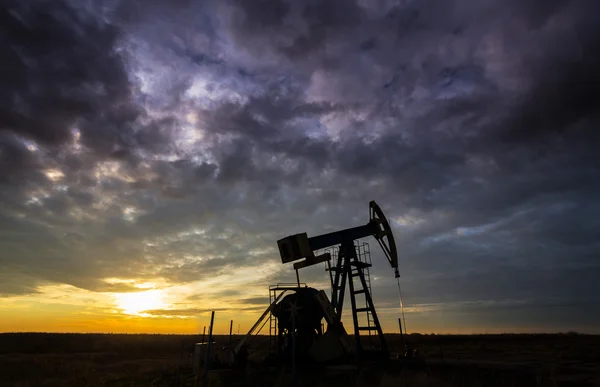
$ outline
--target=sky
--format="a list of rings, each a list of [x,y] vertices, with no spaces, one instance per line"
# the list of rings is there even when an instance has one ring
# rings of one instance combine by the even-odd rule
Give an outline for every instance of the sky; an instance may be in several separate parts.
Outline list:
[[[311,236],[368,223],[368,202],[375,199],[390,220],[398,248],[406,327],[408,333],[579,332],[600,333],[600,131],[600,20],[593,0],[355,0],[71,0],[8,1],[0,12],[0,230],[0,331],[198,333],[216,310],[216,333],[226,333],[233,318],[235,330],[247,331],[268,304],[268,285],[296,280],[291,266],[280,263],[276,240],[302,231]],[[371,278],[375,303],[386,332],[398,332],[399,298],[394,274],[373,238],[365,238],[372,252]],[[323,265],[301,270],[301,280],[319,289],[330,290]]]

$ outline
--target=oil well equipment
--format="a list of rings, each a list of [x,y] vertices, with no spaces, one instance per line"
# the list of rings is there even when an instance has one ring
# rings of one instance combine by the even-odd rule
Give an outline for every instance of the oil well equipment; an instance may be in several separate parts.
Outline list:
[[[268,346],[273,358],[286,361],[294,366],[298,363],[326,364],[355,364],[359,366],[368,362],[390,360],[390,352],[373,299],[369,269],[372,265],[368,243],[360,240],[372,237],[377,241],[394,273],[395,278],[399,280],[398,253],[391,227],[383,212],[374,200],[369,205],[369,218],[366,224],[310,237],[305,232],[285,237],[277,241],[282,264],[292,263],[296,274],[296,283],[280,283],[269,287],[270,302],[266,309],[244,337],[226,350],[227,355],[220,358],[231,367],[240,366],[248,356],[248,346],[265,326],[269,324]],[[324,290],[318,290],[300,282],[299,270],[311,266],[324,263],[329,276],[331,287],[330,299]],[[342,313],[347,302],[346,295],[350,301],[353,329],[353,336],[348,334],[342,322]],[[403,321],[399,317],[400,333],[403,334]]]
[[[331,303],[327,299],[325,293],[313,290],[314,298],[318,300],[330,330],[344,341],[345,331],[341,324],[341,320],[347,287],[349,292],[354,333],[354,354],[357,360],[361,361],[366,353],[359,334],[364,331],[378,339],[379,343],[376,353],[382,357],[389,357],[389,350],[374,303],[371,289],[369,268],[372,264],[368,244],[358,242],[362,238],[375,237],[397,278],[399,278],[397,249],[390,225],[382,211],[375,201],[370,201],[369,206],[369,222],[363,225],[321,235],[310,237],[305,233],[296,234],[279,240],[278,245],[282,263],[297,261],[293,266],[299,280],[298,269],[325,262],[330,275],[331,285]],[[312,353],[322,353],[321,346],[316,343],[316,348]],[[310,292],[311,288],[301,290],[302,293]],[[283,319],[277,315],[280,326]],[[325,251],[321,254],[314,255],[319,251]],[[298,330],[298,338],[302,337]],[[284,320],[288,316],[282,316]]]

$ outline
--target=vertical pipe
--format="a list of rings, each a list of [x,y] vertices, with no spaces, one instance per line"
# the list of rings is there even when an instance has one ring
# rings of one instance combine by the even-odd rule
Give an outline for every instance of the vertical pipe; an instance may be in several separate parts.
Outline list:
[[[335,268],[335,276],[332,294],[331,302],[334,309],[339,316],[341,316],[341,311],[343,302],[338,301],[343,298],[343,295],[345,291],[345,280],[342,279],[342,263],[343,253],[340,248],[336,253],[337,260]],[[340,285],[340,280],[342,281]]]
[[[297,285],[299,288],[300,286],[299,273],[297,268],[295,271],[296,271]]]
[[[203,387],[208,387],[208,373],[210,366],[209,362],[210,362],[211,353],[213,337],[213,328],[215,311],[211,311],[211,317],[209,329],[208,342],[207,347],[206,360],[204,364],[203,377],[203,381],[202,383]]]
[[[233,325],[233,321],[232,319],[230,323],[229,338],[229,344],[231,347],[232,341],[232,331]]]
[[[200,342],[205,343],[205,336],[206,330],[206,326],[203,327],[202,341]]]
[[[340,321],[342,316],[343,308],[345,293],[347,279],[349,275],[345,267],[345,265],[342,270],[343,270],[341,274],[341,283],[339,288],[337,291],[339,295],[336,306],[337,320]],[[345,261],[345,258],[341,258],[344,259]]]
[[[334,281],[333,274],[331,268],[331,257],[330,259],[326,261],[326,272],[327,270],[330,278],[330,282],[332,295],[333,298],[334,286]]]

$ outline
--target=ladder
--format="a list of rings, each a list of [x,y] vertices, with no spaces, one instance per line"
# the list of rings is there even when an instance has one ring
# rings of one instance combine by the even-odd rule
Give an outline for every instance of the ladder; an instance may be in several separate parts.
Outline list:
[[[275,317],[271,311],[269,314],[269,347],[271,352],[275,352],[277,349],[278,330],[277,329],[277,321]],[[271,286],[269,289],[269,305],[273,305],[277,297],[275,289],[274,291]]]
[[[369,267],[372,266],[369,247],[367,243],[358,244],[354,241],[341,245],[335,256],[335,266],[328,269],[335,272],[335,278],[332,282],[332,304],[340,318],[343,309],[344,295],[347,284],[349,288],[349,294],[352,307],[352,315],[354,326],[355,343],[357,360],[361,359],[362,346],[360,333],[364,331],[368,334],[371,344],[376,336],[379,340],[379,350],[388,354],[387,344],[373,303]],[[364,302],[360,301],[360,297],[364,297]]]
[[[368,291],[371,296],[373,295],[372,290],[370,275],[370,268],[372,265],[372,263],[369,244],[365,242],[361,243],[355,240],[355,247],[357,254],[357,258],[359,262],[364,262],[366,265],[363,272],[366,285]],[[372,315],[371,309],[365,296],[364,304],[364,308],[361,310],[366,310],[366,319],[368,330],[369,342],[372,348],[374,345],[374,340],[373,334],[376,329],[369,329],[375,327],[375,322]]]

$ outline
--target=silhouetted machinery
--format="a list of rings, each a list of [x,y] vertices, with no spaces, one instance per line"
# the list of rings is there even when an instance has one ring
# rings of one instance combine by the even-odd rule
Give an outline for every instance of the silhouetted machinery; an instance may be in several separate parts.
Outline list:
[[[289,236],[279,240],[278,245],[282,263],[294,262],[293,266],[296,271],[297,282],[292,284],[279,284],[270,286],[270,304],[244,338],[234,347],[229,349],[228,363],[235,364],[246,358],[248,344],[268,322],[271,347],[279,359],[293,359],[292,363],[303,362],[333,363],[354,360],[360,363],[372,354],[389,360],[389,351],[373,301],[370,288],[369,269],[372,265],[368,245],[357,240],[368,237],[374,237],[381,247],[397,278],[399,277],[397,251],[391,228],[381,208],[372,200],[369,204],[369,222],[364,225],[311,237],[304,233]],[[320,263],[326,263],[331,283],[331,301],[323,290],[318,290],[301,283],[297,270]],[[342,314],[347,288],[350,300],[355,339],[348,335],[342,322]],[[379,342],[371,348],[364,348],[361,332]]]
[[[280,364],[285,363],[292,366],[292,376],[296,375],[296,365],[309,363],[311,372],[317,369],[317,365],[356,363],[360,367],[368,360],[390,360],[389,350],[372,297],[369,269],[372,265],[368,244],[358,240],[373,236],[381,247],[398,280],[399,276],[397,249],[389,223],[378,205],[373,200],[369,204],[369,222],[363,225],[312,237],[303,232],[277,240],[282,264],[292,263],[296,273],[296,283],[280,283],[269,287],[270,302],[267,308],[243,338],[238,343],[232,343],[230,334],[230,345],[213,348],[212,330],[214,311],[212,316],[208,342],[196,344],[194,355],[195,374],[203,377],[204,386],[210,370],[236,368],[240,371],[249,369],[244,366],[252,354],[260,351],[254,348],[252,353],[250,345],[268,322],[271,356],[260,362],[264,365],[272,365],[269,358]],[[298,270],[325,262],[331,284],[331,298],[322,290],[314,289],[300,282]],[[342,314],[346,296],[350,299],[354,336],[348,335],[342,321]],[[413,363],[414,351],[406,344],[406,352],[398,357]],[[402,341],[403,321],[398,319]],[[364,345],[368,341],[372,346]]]
[[[390,225],[382,211],[375,201],[370,201],[369,206],[369,222],[364,225],[308,238],[306,233],[289,236],[278,241],[282,263],[297,261],[294,265],[295,270],[323,262],[328,264],[332,288],[331,304],[326,299],[325,294],[321,293],[319,305],[333,313],[322,313],[328,324],[328,333],[331,328],[339,336],[344,336],[345,332],[341,323],[346,287],[348,287],[354,328],[354,350],[356,357],[360,360],[363,354],[363,347],[360,335],[361,331],[375,332],[379,340],[379,354],[389,358],[389,351],[372,298],[368,269],[371,265],[370,257],[358,240],[367,237],[374,237],[380,245],[390,265],[394,269],[395,277],[399,278],[397,250]],[[337,247],[337,255],[327,251],[320,255],[315,255],[315,251]],[[301,303],[298,308],[305,307]],[[320,347],[317,341],[315,346]],[[329,304],[330,308],[324,305]]]

